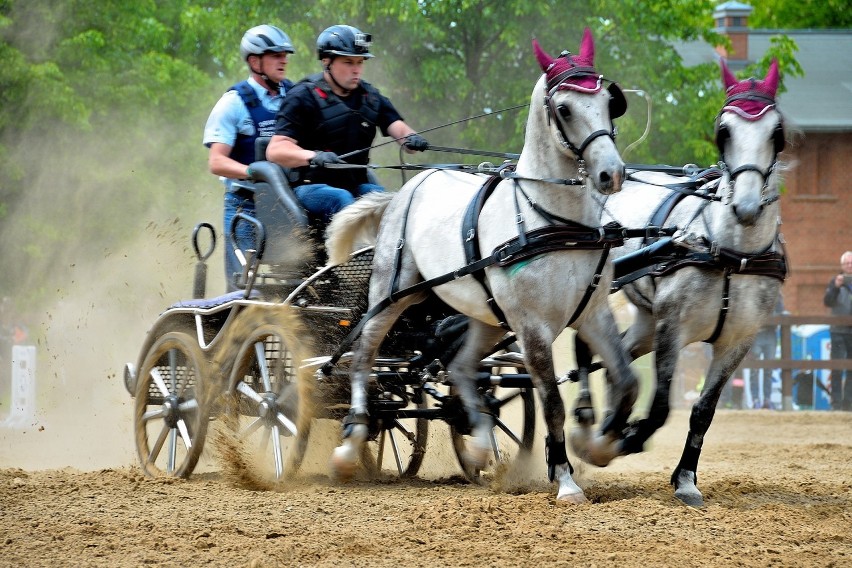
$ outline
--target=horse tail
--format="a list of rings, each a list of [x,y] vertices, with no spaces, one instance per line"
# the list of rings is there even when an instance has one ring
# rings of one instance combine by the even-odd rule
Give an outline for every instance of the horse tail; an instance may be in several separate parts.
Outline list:
[[[365,195],[336,214],[327,228],[325,241],[329,265],[338,265],[346,262],[356,243],[374,244],[378,234],[380,222],[384,213],[395,194],[382,192],[373,192]]]

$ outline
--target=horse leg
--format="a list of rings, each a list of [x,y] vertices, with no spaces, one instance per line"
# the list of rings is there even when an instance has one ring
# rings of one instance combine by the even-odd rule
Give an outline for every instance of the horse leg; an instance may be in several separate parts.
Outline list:
[[[582,503],[587,501],[583,491],[572,478],[573,470],[567,456],[564,431],[565,419],[565,407],[557,385],[552,357],[552,345],[554,338],[543,333],[538,329],[526,328],[517,333],[527,367],[532,377],[542,405],[544,419],[548,433],[545,439],[545,455],[548,468],[548,477],[550,481],[557,481],[558,485],[557,500],[566,503]]]
[[[629,366],[630,362],[622,346],[614,319],[608,309],[600,309],[586,320],[578,330],[578,336],[591,347],[592,351],[599,354],[607,364],[607,376],[610,386],[612,412],[603,420],[599,434],[591,436],[588,428],[577,427],[572,430],[571,441],[573,449],[584,461],[602,467],[607,465],[614,458],[623,454],[622,442],[623,434],[638,394],[638,382],[635,375]]]
[[[652,313],[640,307],[638,308],[634,322],[629,328],[622,333],[622,344],[630,357],[634,361],[640,357],[649,353],[653,350],[655,334],[655,321]]]
[[[667,319],[662,319],[657,324],[654,339],[656,386],[647,418],[638,421],[625,438],[623,446],[624,454],[638,453],[644,450],[644,444],[655,432],[665,424],[670,412],[670,402],[671,382],[675,372],[681,350],[684,346],[680,336],[680,329],[678,325]]]
[[[704,506],[703,495],[697,487],[697,467],[705,435],[713,419],[723,387],[749,351],[752,341],[746,341],[723,351],[714,345],[714,353],[701,394],[694,404],[690,416],[690,428],[681,458],[671,477],[671,482],[675,489],[675,496],[687,505],[695,507]]]
[[[485,467],[489,455],[492,450],[492,435],[493,421],[489,415],[481,411],[483,407],[475,379],[479,368],[479,364],[488,349],[497,343],[505,335],[505,330],[471,319],[461,348],[448,366],[448,373],[453,385],[457,390],[468,418],[468,422],[472,429],[473,441],[463,459],[471,468],[480,469]]]
[[[575,403],[574,414],[575,419],[581,426],[590,428],[595,422],[595,417],[589,384],[589,374],[592,361],[592,353],[588,345],[579,337],[575,335],[575,355],[578,368],[578,381],[580,386],[578,395]]]
[[[419,299],[413,296],[398,301],[376,315],[366,323],[354,348],[350,374],[351,390],[351,401],[350,410],[343,423],[343,443],[333,451],[330,461],[330,466],[333,477],[342,481],[349,481],[355,474],[363,442],[367,439],[369,423],[368,410],[368,382],[379,347],[390,329],[404,310]]]

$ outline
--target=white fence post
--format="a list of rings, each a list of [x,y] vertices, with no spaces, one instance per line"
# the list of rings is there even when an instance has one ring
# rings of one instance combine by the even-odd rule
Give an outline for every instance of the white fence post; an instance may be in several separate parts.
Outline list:
[[[3,425],[9,427],[24,427],[32,424],[35,417],[36,395],[36,346],[16,345],[12,347],[11,374],[11,402],[10,413]]]

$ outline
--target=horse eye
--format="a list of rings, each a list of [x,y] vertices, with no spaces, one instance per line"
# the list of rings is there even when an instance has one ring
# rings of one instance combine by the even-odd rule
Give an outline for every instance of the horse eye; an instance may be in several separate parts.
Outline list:
[[[562,104],[561,104],[557,106],[557,110],[562,119],[567,120],[571,118],[571,114],[570,110],[566,105]]]

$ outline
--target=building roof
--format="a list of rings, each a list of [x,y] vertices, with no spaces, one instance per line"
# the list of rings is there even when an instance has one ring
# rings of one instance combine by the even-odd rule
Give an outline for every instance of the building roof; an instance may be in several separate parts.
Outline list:
[[[804,131],[852,131],[852,29],[837,30],[748,30],[748,61],[729,61],[729,66],[734,70],[761,58],[770,46],[772,36],[785,35],[795,41],[799,49],[795,55],[804,72],[804,76],[784,78],[784,84],[787,90],[778,97],[778,103],[786,118],[792,125]],[[686,66],[718,61],[719,56],[711,45],[703,42],[691,42],[675,45]]]

